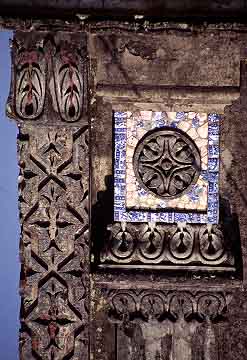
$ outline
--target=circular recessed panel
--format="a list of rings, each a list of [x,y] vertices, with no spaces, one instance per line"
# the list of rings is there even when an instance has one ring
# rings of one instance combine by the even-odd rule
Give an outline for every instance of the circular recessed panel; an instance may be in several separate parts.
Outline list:
[[[176,198],[187,192],[192,185],[196,182],[200,173],[201,163],[200,152],[191,138],[184,133],[175,129],[166,128],[164,129],[157,129],[146,135],[140,140],[136,147],[133,159],[134,170],[136,177],[143,188],[161,199],[171,199]]]

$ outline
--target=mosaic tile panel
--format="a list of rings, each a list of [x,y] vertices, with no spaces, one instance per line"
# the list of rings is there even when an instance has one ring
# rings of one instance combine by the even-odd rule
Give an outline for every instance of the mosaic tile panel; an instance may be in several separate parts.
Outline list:
[[[208,128],[207,113],[200,114],[192,112],[163,112],[141,111],[132,114],[127,117],[127,131],[126,154],[126,184],[128,184],[126,191],[126,207],[130,209],[148,209],[153,210],[165,208],[180,210],[193,210],[206,211],[207,207],[207,201],[208,181],[200,174],[198,179],[189,192],[175,199],[165,201],[158,198],[144,190],[140,185],[134,173],[133,164],[133,157],[136,146],[140,139],[148,132],[156,128],[165,127],[177,128],[185,132],[194,142],[197,146],[201,155],[201,169],[206,171],[208,162]]]
[[[171,223],[175,222],[202,223],[218,223],[218,189],[219,167],[219,129],[220,115],[216,114],[212,114],[185,112],[160,112],[144,111],[139,113],[123,112],[115,112],[114,116],[115,120],[115,153],[114,176],[114,221],[143,222],[162,222]],[[193,139],[200,151],[202,160],[201,172],[198,181],[190,191],[178,199],[168,200],[175,203],[168,206],[166,201],[155,198],[155,202],[150,203],[149,194],[134,181],[130,181],[130,177],[133,176],[133,167],[132,163],[133,157],[133,149],[141,137],[151,129],[165,127],[175,127],[185,132]],[[183,202],[180,201],[184,197]]]

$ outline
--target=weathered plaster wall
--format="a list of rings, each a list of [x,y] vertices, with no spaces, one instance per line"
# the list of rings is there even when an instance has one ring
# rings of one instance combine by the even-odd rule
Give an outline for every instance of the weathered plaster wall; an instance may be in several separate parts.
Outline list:
[[[218,112],[224,114],[221,130],[220,211],[225,230],[233,238],[237,269],[236,274],[207,274],[182,272],[142,271],[99,271],[91,276],[94,289],[92,313],[96,331],[93,335],[92,348],[95,359],[135,359],[154,359],[157,347],[163,354],[161,359],[173,359],[198,360],[204,358],[212,360],[245,359],[245,351],[247,336],[245,327],[246,311],[246,245],[247,241],[245,228],[247,220],[246,211],[246,153],[245,134],[247,130],[245,118],[247,100],[245,91],[246,69],[241,64],[244,58],[246,39],[246,34],[233,31],[212,31],[205,29],[198,31],[167,31],[156,34],[137,34],[111,31],[89,35],[90,53],[95,82],[94,112],[92,116],[92,189],[93,217],[92,224],[97,220],[97,225],[93,234],[94,248],[98,249],[103,245],[107,225],[112,222],[113,172],[112,111],[140,109],[162,111],[199,111]],[[187,344],[181,344],[179,357],[176,349],[171,344],[168,352],[169,336],[161,341],[162,326],[169,327],[169,322],[164,325],[157,323],[141,330],[135,321],[129,323],[128,329],[109,320],[109,309],[112,289],[121,289],[131,295],[133,291],[141,292],[143,289],[169,291],[176,289],[177,293],[184,291],[192,293],[202,289],[212,293],[223,292],[226,297],[226,308],[209,330],[205,323],[194,332],[193,326],[179,323],[176,330],[172,330],[170,334],[185,334],[188,330]],[[192,350],[187,347],[191,341]],[[95,256],[95,263],[100,260]],[[128,301],[125,306],[129,309]]]

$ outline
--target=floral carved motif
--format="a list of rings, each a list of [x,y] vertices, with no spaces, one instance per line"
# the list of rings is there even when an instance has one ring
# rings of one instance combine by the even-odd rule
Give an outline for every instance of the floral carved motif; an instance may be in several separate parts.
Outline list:
[[[220,292],[207,292],[199,291],[195,293],[192,293],[188,291],[179,291],[173,290],[169,291],[151,290],[136,290],[129,289],[125,290],[108,290],[107,294],[110,307],[109,315],[112,320],[117,319],[122,321],[133,320],[137,318],[141,318],[145,321],[147,321],[154,318],[162,322],[167,318],[175,321],[182,317],[189,321],[193,318],[200,321],[208,319],[216,321],[226,311],[227,305],[231,298],[226,296]]]
[[[220,323],[228,318],[228,308],[232,297],[231,293],[209,289],[205,291],[198,291],[194,289],[182,289],[178,290],[164,289],[161,285],[159,290],[152,288],[137,289],[126,287],[119,289],[106,285],[102,292],[108,306],[106,311],[110,323],[114,325],[115,343],[115,352],[119,358],[148,360],[159,359],[181,359],[185,360],[198,359],[215,359],[221,338],[218,334]],[[106,334],[108,327],[96,338],[97,348],[101,349],[100,356],[95,359],[108,359],[102,356],[102,351],[109,346]],[[129,344],[125,347],[121,344]]]
[[[56,98],[59,112],[63,120],[69,122],[74,122],[80,119],[83,110],[86,111],[86,75],[87,77],[86,68],[87,57],[80,53],[81,52],[70,48],[69,43],[65,50],[58,52],[57,53],[53,62],[54,76],[54,85]]]
[[[159,129],[143,137],[137,145],[134,155],[134,166],[135,174],[142,187],[146,190],[163,199],[177,197],[189,189],[191,185],[197,181],[199,175],[201,163],[200,154],[196,146],[190,138],[185,134],[173,129]]]
[[[72,122],[79,121],[87,111],[88,79],[88,59],[86,51],[86,39],[82,36],[79,43],[76,37],[72,37],[68,34],[62,36],[59,34],[53,35],[46,32],[43,36],[40,34],[26,34],[22,33],[17,35],[12,43],[12,53],[13,63],[12,86],[7,108],[7,112],[10,117],[16,117],[21,120],[35,120],[44,115],[44,121],[48,116],[48,122],[59,117],[59,121]]]
[[[222,267],[235,272],[234,259],[231,253],[230,240],[225,240],[223,236],[223,227],[220,225],[193,225],[189,225],[185,223],[180,223],[176,225],[168,225],[152,223],[141,223],[137,224],[121,222],[108,226],[109,236],[104,248],[101,252],[101,259],[100,266],[105,267],[109,266],[111,267],[124,265],[124,267],[134,267],[141,264],[142,267],[151,268],[155,265],[162,268],[167,268],[176,266],[178,269],[186,265],[188,270],[191,265],[196,265],[198,269],[217,270],[216,264],[222,271]]]
[[[46,82],[47,64],[44,52],[44,49],[37,44],[31,48],[26,48],[16,41],[13,41],[12,46],[16,52],[16,56],[14,62],[14,82],[15,86],[14,90],[15,110],[18,116],[23,119],[34,119],[41,115],[44,107],[46,88]]]

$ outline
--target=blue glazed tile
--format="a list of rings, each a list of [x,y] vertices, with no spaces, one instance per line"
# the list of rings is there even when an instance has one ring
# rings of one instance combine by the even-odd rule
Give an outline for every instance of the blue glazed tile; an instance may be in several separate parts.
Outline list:
[[[117,168],[116,168],[114,172],[114,176],[120,178],[124,178],[125,176],[125,170],[123,170],[125,169],[121,170]]]
[[[218,172],[208,172],[207,175],[208,180],[214,182],[218,182],[219,176]]]
[[[125,196],[117,196],[119,195],[115,196],[115,199],[116,201],[121,200],[125,200]]]
[[[175,213],[174,216],[174,221],[177,222],[186,222],[188,219],[187,214],[183,213]]]
[[[180,120],[178,121],[185,119],[186,113],[184,112],[177,112],[176,115],[176,119]]]
[[[176,128],[179,122],[180,121],[172,121],[170,125],[172,128]]]
[[[202,176],[203,180],[208,180],[208,175],[209,177],[208,172],[207,170],[202,170],[200,175]]]
[[[209,124],[215,123],[220,122],[218,121],[222,118],[221,117],[220,115],[215,113],[210,113],[212,114],[208,114],[208,120]]]
[[[217,135],[211,134],[213,135],[209,135],[208,140],[208,144],[211,145],[218,145],[219,143],[219,137],[218,133]]]
[[[208,216],[216,216],[218,214],[218,210],[214,208],[210,209],[208,209]]]
[[[163,127],[167,125],[168,117],[167,119],[167,114],[164,112],[155,112],[152,120],[155,125],[155,127],[159,127],[157,128]]]
[[[138,185],[138,190],[137,191],[139,196],[142,197],[147,195],[148,194],[146,190],[145,192],[145,189],[144,189],[139,186]]]
[[[218,171],[219,169],[219,162],[217,158],[209,158],[208,161],[208,170],[211,171]]]
[[[219,128],[218,124],[212,124],[210,125],[209,123],[208,128],[208,132],[209,136],[216,136],[218,135],[219,137]]]
[[[128,211],[130,212],[128,213],[130,221],[135,222],[143,222],[147,221],[147,212],[132,211]]]
[[[217,193],[218,191],[218,184],[217,182],[213,182],[209,181],[208,185],[209,191],[209,193]]]
[[[155,122],[157,128],[160,128],[166,126],[166,123],[164,121],[160,120]]]
[[[192,127],[194,128],[198,128],[199,124],[199,119],[195,116],[192,120]]]
[[[208,153],[209,157],[218,157],[219,155],[219,146],[217,145],[209,145],[208,148]]]
[[[143,128],[144,126],[143,120],[140,118],[139,118],[136,125],[138,127]]]
[[[170,214],[166,213],[163,212],[159,214],[159,221],[162,222],[167,222],[168,224],[169,220],[169,215]]]
[[[116,128],[115,129],[115,133],[118,134],[127,134],[127,128],[125,127],[118,127]]]
[[[218,207],[218,201],[210,201],[209,199],[208,204],[208,209],[211,210],[216,209],[217,211]]]
[[[161,214],[159,213],[150,213],[151,221],[152,222],[161,222],[160,217]]]
[[[117,178],[115,179],[115,183],[116,183],[120,184],[118,183],[125,184],[125,179],[119,178],[121,179]]]
[[[216,193],[209,193],[208,197],[208,201],[214,202],[218,203],[219,197],[219,196],[218,192],[214,192]]]
[[[195,184],[192,188],[187,194],[187,195],[190,199],[193,202],[197,201],[199,199],[199,195],[201,191],[201,189]]]
[[[114,220],[116,221],[120,221],[119,212],[118,211],[114,211]]]
[[[122,212],[120,216],[120,221],[129,221],[130,220],[129,217],[128,213],[124,212]]]
[[[174,223],[174,214],[175,213],[171,212],[169,213],[168,214],[168,222],[173,223]]]
[[[157,111],[153,113],[153,119],[156,120],[161,120],[163,117],[163,113],[161,112],[157,112]]]

